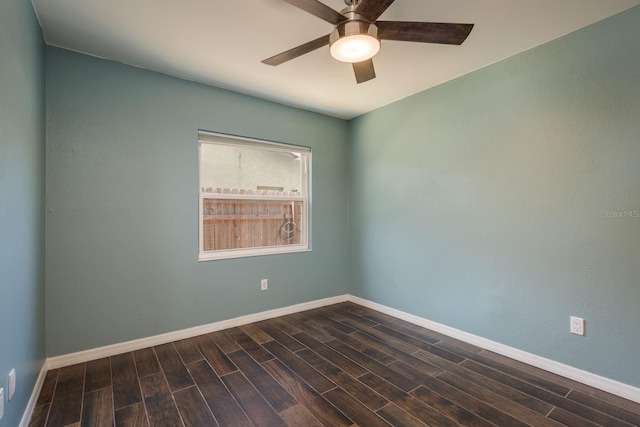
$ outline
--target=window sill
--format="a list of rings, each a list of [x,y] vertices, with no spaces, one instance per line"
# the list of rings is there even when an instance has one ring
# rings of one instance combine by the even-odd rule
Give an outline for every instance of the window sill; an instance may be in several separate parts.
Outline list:
[[[312,252],[310,247],[299,245],[290,245],[292,246],[280,247],[272,247],[257,249],[241,249],[225,251],[201,253],[198,258],[198,262],[213,261],[218,260],[250,257],[293,253],[306,252]]]

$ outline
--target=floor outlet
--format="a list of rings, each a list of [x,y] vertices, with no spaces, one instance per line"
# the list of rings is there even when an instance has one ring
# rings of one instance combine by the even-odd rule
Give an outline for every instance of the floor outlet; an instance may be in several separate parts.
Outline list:
[[[7,395],[9,402],[13,397],[15,393],[16,383],[16,376],[15,369],[12,369],[9,374],[8,379],[8,385]]]
[[[572,316],[570,318],[570,331],[571,333],[579,335],[584,336],[584,319],[578,317]]]
[[[262,279],[261,282],[261,290],[263,291],[268,290],[268,280],[266,279]]]

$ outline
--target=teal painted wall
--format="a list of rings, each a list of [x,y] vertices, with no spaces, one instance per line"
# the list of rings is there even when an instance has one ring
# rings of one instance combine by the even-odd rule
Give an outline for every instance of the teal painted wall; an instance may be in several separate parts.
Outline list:
[[[501,343],[636,386],[640,386],[640,259],[640,24],[640,6],[542,46],[365,115],[350,122],[350,217],[352,292],[357,295]],[[569,334],[569,315],[586,318],[586,337]]]
[[[0,387],[5,389],[4,397],[5,413],[0,426],[18,426],[45,358],[44,311],[44,163],[45,156],[44,65],[44,42],[30,2],[22,0],[3,0],[0,4]],[[16,394],[11,402],[7,401],[6,377],[12,368],[16,369],[17,381]]]
[[[347,122],[336,119],[52,47],[47,47],[47,193],[46,200],[47,352],[49,357],[150,336],[313,300],[348,293],[347,166]],[[197,263],[198,232],[197,129],[235,134],[309,146],[313,149],[312,252]],[[260,278],[269,278],[269,291],[259,291]]]

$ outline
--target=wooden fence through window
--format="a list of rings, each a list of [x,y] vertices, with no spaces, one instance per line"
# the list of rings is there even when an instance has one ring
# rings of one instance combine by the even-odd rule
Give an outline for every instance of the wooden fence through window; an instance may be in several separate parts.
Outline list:
[[[223,250],[301,244],[302,214],[303,202],[296,200],[259,200],[237,199],[203,198],[203,251]]]

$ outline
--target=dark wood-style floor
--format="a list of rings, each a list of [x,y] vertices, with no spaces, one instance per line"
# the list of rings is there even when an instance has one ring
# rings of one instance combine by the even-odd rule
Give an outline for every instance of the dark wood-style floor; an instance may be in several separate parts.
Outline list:
[[[49,371],[32,418],[31,426],[314,426],[499,426],[623,426],[640,425],[640,405],[414,325],[351,303],[342,303],[99,360]]]

